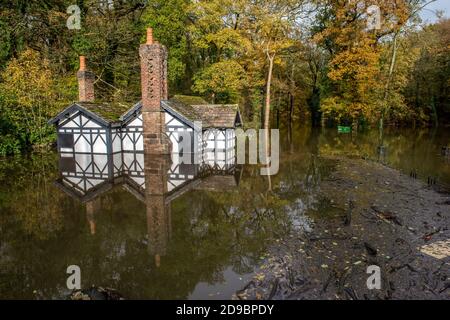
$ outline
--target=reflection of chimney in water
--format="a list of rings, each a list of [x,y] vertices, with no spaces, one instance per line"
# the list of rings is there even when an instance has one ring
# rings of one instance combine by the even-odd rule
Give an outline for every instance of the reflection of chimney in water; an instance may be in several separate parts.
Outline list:
[[[166,199],[165,195],[167,191],[167,173],[170,166],[170,157],[166,155],[147,155],[145,157],[144,169],[145,173],[145,182],[147,222],[149,245],[148,249],[150,254],[154,255],[155,266],[159,267],[161,263],[161,256],[165,256],[168,241],[170,236],[170,204],[166,205]]]
[[[89,224],[90,230],[91,235],[95,235],[96,231],[95,214],[99,206],[99,199],[95,199],[86,203],[86,216]]]

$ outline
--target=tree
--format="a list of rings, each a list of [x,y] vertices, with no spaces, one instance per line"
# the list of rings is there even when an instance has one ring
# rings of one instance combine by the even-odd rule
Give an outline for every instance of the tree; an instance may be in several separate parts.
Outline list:
[[[2,81],[0,89],[4,98],[4,103],[3,110],[8,121],[13,124],[16,131],[16,135],[22,145],[42,143],[50,130],[46,123],[55,111],[55,105],[52,101],[56,98],[53,88],[54,84],[52,80],[53,76],[48,60],[44,58],[37,52],[31,49],[27,49],[21,53],[19,57],[12,59],[1,75]]]
[[[420,123],[428,123],[430,118],[432,124],[436,126],[439,122],[443,123],[448,117],[450,113],[450,39],[448,35],[450,30],[450,19],[444,19],[433,25],[427,26],[422,30],[409,34],[404,40],[404,49],[409,55],[414,51],[417,58],[410,65],[410,70],[404,75],[406,83],[402,93],[408,106],[410,106],[414,112],[416,120]]]
[[[322,6],[318,24],[315,29],[314,40],[330,53],[330,57],[328,77],[332,82],[333,92],[323,100],[323,112],[335,115],[338,119],[350,121],[354,123],[362,119],[372,122],[379,118],[384,108],[377,103],[377,94],[382,88],[382,76],[380,66],[380,42],[383,38],[395,33],[398,28],[405,23],[409,8],[408,4],[404,1],[394,3],[380,0],[374,2],[380,9],[383,14],[381,28],[373,30],[367,30],[366,13],[367,8],[364,4],[353,1],[331,1],[325,0],[321,2]]]
[[[209,66],[204,69],[194,77],[194,81],[193,90],[203,95],[206,95],[210,97],[213,103],[219,102],[222,103],[237,103],[240,91],[243,87],[247,86],[246,74],[242,67],[235,60],[229,60],[227,61],[220,61]]]
[[[189,51],[193,49],[188,30],[189,24],[189,0],[159,0],[149,2],[147,6],[144,10],[141,19],[141,24],[147,27],[152,27],[154,31],[154,35],[156,39],[169,48],[168,57],[168,74],[169,86],[171,90],[176,92],[189,91],[190,87],[192,83],[191,78],[195,69],[193,69],[192,61],[195,61],[195,54]]]

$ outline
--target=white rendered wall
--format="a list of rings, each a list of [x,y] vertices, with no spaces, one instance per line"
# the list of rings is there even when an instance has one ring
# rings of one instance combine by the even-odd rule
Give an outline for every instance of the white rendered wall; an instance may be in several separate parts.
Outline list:
[[[121,134],[122,142],[122,151],[144,151],[143,138],[142,134],[143,132],[143,124],[142,115],[140,114],[139,116],[126,125],[123,129]]]

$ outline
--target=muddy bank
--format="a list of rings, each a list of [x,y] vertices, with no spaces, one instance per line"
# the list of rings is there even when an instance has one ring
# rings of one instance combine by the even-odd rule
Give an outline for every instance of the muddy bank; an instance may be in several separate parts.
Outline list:
[[[450,299],[450,196],[432,191],[424,183],[378,163],[359,159],[336,158],[330,158],[336,162],[336,170],[320,184],[320,200],[329,204],[330,212],[326,217],[312,216],[313,226],[309,233],[294,232],[279,240],[270,250],[260,272],[241,290],[234,295],[234,299]],[[381,289],[368,290],[366,282],[369,276],[366,268],[371,265],[379,266],[381,271]]]
[[[86,289],[79,290],[75,290],[69,295],[64,298],[67,300],[124,300],[123,296],[116,290],[111,288],[106,288],[93,286]]]

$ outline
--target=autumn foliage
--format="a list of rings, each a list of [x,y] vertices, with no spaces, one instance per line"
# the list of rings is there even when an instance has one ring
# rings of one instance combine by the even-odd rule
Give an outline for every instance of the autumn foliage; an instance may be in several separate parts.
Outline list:
[[[140,99],[140,76],[138,46],[144,39],[146,27],[153,27],[155,38],[169,48],[169,85],[171,94],[200,95],[210,103],[239,103],[245,124],[252,127],[289,125],[297,123],[328,124],[351,124],[355,126],[396,125],[444,125],[450,120],[449,66],[450,20],[442,19],[431,25],[424,25],[418,17],[427,0],[379,0],[367,1],[345,0],[199,0],[111,1],[109,6],[97,1],[80,1],[81,30],[69,30],[66,26],[67,8],[73,0],[42,1],[10,1],[1,5],[0,18],[0,154],[17,153],[32,146],[41,148],[53,141],[53,130],[46,125],[46,120],[69,103],[77,99],[76,73],[79,55],[89,56],[90,68],[96,73],[95,90],[99,100],[134,103]],[[380,13],[380,24],[372,29],[368,24],[370,5],[376,5]]]

